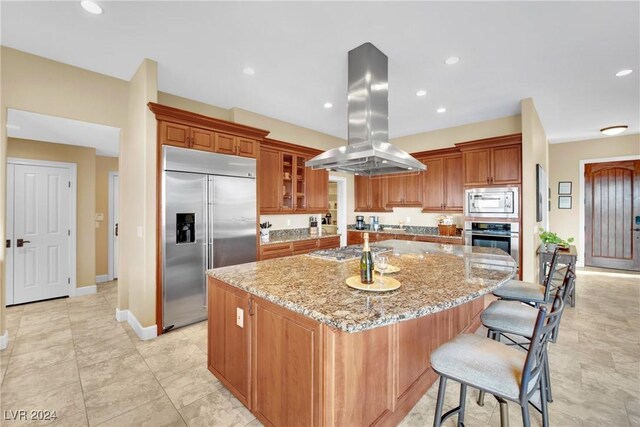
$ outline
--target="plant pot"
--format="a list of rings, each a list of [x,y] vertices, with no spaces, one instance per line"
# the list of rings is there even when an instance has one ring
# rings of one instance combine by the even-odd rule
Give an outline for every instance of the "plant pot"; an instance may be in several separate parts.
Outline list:
[[[264,243],[268,243],[269,241],[269,229],[261,229],[260,232],[261,242]]]
[[[554,252],[556,248],[558,245],[555,243],[547,243],[545,244],[547,252]]]

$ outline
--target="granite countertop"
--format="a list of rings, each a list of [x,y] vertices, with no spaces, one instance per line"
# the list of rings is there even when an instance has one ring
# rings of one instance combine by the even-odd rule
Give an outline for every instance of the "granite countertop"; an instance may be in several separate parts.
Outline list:
[[[462,240],[462,235],[458,234],[451,236],[439,235],[437,227],[435,230],[431,227],[425,227],[425,228],[416,230],[404,229],[402,230],[394,228],[386,228],[381,231],[367,230],[358,230],[354,228],[347,229],[349,231],[360,232],[390,234],[395,234],[415,236],[425,236],[439,238],[458,239]]]
[[[277,237],[270,237],[270,242],[261,242],[261,246],[280,243],[285,243],[298,241],[309,240],[315,240],[321,238],[326,238],[340,236],[340,234],[332,233],[324,233],[321,235],[312,236],[310,235],[293,235]]]
[[[382,243],[392,248],[389,254],[389,264],[402,269],[392,276],[403,284],[398,290],[384,293],[369,292],[352,289],[345,284],[346,278],[359,274],[359,260],[337,262],[304,255],[275,259],[208,270],[210,276],[264,299],[345,332],[357,332],[391,324],[444,310],[464,303],[491,292],[514,276],[516,271],[516,262],[500,249],[395,240],[390,240]]]

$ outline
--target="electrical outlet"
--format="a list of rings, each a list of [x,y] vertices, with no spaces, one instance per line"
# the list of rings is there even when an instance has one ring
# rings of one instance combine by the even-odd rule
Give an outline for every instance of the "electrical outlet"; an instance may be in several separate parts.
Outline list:
[[[288,219],[286,220],[287,226],[291,226],[291,219]]]
[[[244,312],[242,308],[237,307],[236,318],[236,322],[239,327],[243,328]]]
[[[142,238],[143,236],[143,230],[142,226],[137,226],[136,231],[137,236],[138,238]]]
[[[404,223],[408,224],[411,223],[411,217],[407,216],[406,218],[406,222]]]

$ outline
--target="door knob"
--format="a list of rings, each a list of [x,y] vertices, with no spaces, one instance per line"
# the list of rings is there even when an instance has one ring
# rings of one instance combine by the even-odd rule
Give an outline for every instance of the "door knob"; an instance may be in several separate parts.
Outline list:
[[[30,241],[21,239],[17,239],[16,246],[19,247],[24,247],[22,246],[26,243],[31,243]]]

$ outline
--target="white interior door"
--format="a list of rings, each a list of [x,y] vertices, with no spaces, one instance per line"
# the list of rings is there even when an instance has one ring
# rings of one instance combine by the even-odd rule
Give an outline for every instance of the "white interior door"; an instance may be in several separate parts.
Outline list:
[[[69,169],[56,167],[25,165],[14,165],[13,234],[13,255],[14,303],[18,304],[28,302],[69,295],[70,233],[69,215],[70,179]]]
[[[118,234],[119,212],[119,175],[115,174],[113,176],[113,219],[114,229],[110,231],[113,235],[113,278],[116,279],[118,278],[118,259],[119,247],[118,240],[119,242]]]

